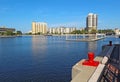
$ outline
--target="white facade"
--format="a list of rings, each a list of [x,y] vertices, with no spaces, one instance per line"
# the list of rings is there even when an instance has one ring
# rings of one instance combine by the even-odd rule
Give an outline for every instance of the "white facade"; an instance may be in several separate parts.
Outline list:
[[[87,19],[87,27],[92,27],[93,26],[92,21],[93,23],[93,14],[91,13],[89,13]]]
[[[56,28],[52,28],[52,33],[55,34],[56,30]]]
[[[97,27],[97,15],[95,13],[93,16],[93,27]]]
[[[70,30],[70,28],[66,28],[65,31],[65,33],[70,33],[71,28]]]
[[[60,29],[60,33],[63,34],[65,33],[64,28],[61,27]]]
[[[72,32],[76,30],[76,28],[69,28],[71,29],[70,32]]]
[[[98,18],[97,15],[92,13],[89,13],[86,19],[86,27],[88,31],[91,31],[93,29],[97,30],[97,24],[98,20],[97,22]]]
[[[72,28],[64,27],[61,27],[57,28],[49,28],[49,32],[47,33],[53,34],[57,33],[58,34],[66,34],[70,33],[75,30],[76,30],[76,28]]]
[[[114,30],[116,35],[120,35],[120,29],[117,28]]]
[[[85,30],[85,28],[80,28],[80,31]]]

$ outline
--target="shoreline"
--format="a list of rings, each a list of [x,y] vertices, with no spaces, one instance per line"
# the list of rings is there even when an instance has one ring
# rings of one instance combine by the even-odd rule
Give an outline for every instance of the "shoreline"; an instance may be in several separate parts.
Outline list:
[[[15,36],[0,36],[0,38],[6,38],[13,37],[17,37],[17,35],[13,35]]]

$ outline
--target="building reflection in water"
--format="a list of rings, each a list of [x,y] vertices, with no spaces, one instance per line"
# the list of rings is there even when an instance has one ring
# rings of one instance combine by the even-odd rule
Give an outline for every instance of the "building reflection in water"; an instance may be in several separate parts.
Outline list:
[[[46,40],[44,36],[39,36],[35,35],[33,36],[32,37],[32,51],[34,58],[38,59],[46,57],[45,56],[47,45],[47,38]]]
[[[88,45],[87,44],[88,48],[88,52],[96,52],[97,48],[97,42],[95,40],[94,42],[89,42],[87,43]]]

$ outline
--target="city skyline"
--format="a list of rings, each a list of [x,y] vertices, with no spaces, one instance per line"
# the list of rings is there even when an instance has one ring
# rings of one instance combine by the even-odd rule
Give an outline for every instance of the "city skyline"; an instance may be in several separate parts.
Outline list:
[[[86,27],[86,17],[88,14],[89,13],[95,13],[99,16],[98,29],[103,28],[118,28],[120,27],[119,22],[120,21],[119,16],[120,12],[118,9],[119,3],[120,1],[118,0],[112,1],[114,0],[99,0],[101,1],[95,0],[91,1],[85,0],[58,0],[60,1],[56,0],[29,0],[31,1],[25,0],[0,0],[0,26],[2,26],[11,27],[22,31],[23,32],[27,32],[31,30],[31,22],[35,21],[38,22],[44,22],[48,23],[48,27],[61,26],[69,26],[82,27]]]

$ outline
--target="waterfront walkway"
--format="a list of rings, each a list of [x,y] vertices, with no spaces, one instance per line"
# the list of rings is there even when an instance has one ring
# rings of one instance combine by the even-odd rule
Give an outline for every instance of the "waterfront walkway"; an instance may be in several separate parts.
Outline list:
[[[94,61],[98,61],[99,63],[99,65],[97,67],[93,65],[94,66],[90,66],[92,65],[90,60],[90,62],[88,62],[89,60],[88,58],[87,63],[91,65],[83,64],[86,60],[84,59],[80,61],[76,64],[73,66],[72,71],[72,78],[71,82],[120,82],[120,44],[116,44],[112,45],[111,41],[109,45],[104,45],[102,48],[102,52],[98,55],[100,56],[95,57]]]

